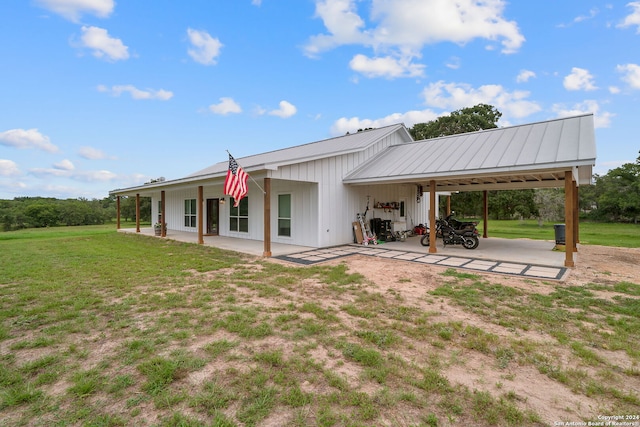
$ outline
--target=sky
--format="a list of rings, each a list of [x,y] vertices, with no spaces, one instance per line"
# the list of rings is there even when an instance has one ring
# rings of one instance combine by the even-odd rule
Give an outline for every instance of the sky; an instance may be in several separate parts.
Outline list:
[[[602,175],[623,163],[635,163],[640,147],[640,1],[556,0],[517,1],[489,0],[119,0],[2,0],[0,7],[0,147],[0,200],[18,197],[106,198],[110,190],[139,185],[156,178],[177,179],[227,159],[226,149],[236,158],[334,137],[363,128],[402,123],[409,127],[479,103],[491,104],[503,114],[498,126],[510,126],[593,112],[596,126],[597,162],[593,172]]]

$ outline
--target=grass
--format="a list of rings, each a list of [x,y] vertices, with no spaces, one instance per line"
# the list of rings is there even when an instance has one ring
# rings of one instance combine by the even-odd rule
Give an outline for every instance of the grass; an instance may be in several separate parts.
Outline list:
[[[579,397],[598,400],[613,413],[636,413],[640,402],[629,385],[640,382],[640,284],[608,281],[577,286],[538,283],[546,292],[529,292],[473,274],[448,270],[436,276],[436,285],[416,298],[406,298],[401,290],[383,292],[359,274],[349,272],[345,266],[290,267],[207,247],[115,232],[106,226],[19,231],[0,235],[0,425],[61,425],[256,426],[277,421],[286,426],[444,425],[511,426],[542,426],[542,414],[533,412],[510,384],[526,366]],[[501,377],[498,387],[460,385],[447,377],[448,368],[463,366],[469,358],[480,358]],[[484,320],[481,326],[443,317],[449,305]],[[616,366],[602,354],[619,351],[629,366]],[[417,278],[399,280],[406,287],[423,286]],[[521,336],[531,330],[547,339],[534,341]],[[583,419],[577,409],[568,418]]]
[[[604,223],[580,221],[579,234],[581,244],[636,248],[640,246],[640,224]],[[526,238],[540,240],[555,240],[555,232],[554,225],[563,222],[544,222],[541,227],[536,220],[489,220],[487,229],[490,237],[509,238]],[[482,220],[474,219],[478,224],[478,230],[482,236],[484,225]]]

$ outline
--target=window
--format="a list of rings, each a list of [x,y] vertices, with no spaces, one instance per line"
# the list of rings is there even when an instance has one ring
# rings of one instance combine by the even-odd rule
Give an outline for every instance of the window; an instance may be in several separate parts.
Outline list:
[[[235,202],[231,196],[230,211],[230,231],[243,232],[248,232],[248,197],[243,198],[241,199],[238,207],[234,207],[233,205]]]
[[[278,196],[278,236],[282,236],[291,237],[291,194],[282,194]]]
[[[196,206],[196,199],[185,199],[185,208],[184,210],[185,214],[184,219],[184,223],[185,227],[196,227],[196,215],[197,211]]]

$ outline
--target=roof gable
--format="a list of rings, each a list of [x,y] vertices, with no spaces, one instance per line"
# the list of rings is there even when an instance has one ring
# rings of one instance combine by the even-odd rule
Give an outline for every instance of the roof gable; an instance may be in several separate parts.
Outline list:
[[[404,142],[413,142],[412,138],[403,124],[396,124],[381,128],[373,129],[296,146],[236,159],[244,170],[251,171],[266,169],[274,169],[280,166],[288,165],[346,154],[352,152],[364,150],[381,139],[395,132],[399,132]],[[228,161],[223,161],[196,172],[187,177],[194,177],[204,175],[215,174],[227,171]]]

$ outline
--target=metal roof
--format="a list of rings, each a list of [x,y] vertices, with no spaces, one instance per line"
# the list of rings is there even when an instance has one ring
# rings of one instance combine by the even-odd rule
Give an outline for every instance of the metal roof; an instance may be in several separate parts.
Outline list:
[[[565,171],[572,170],[578,185],[590,184],[596,157],[593,114],[578,116],[510,127],[492,129],[414,142],[403,124],[392,125],[246,157],[236,158],[245,171],[274,170],[281,166],[337,156],[364,150],[381,139],[398,131],[404,143],[390,146],[367,161],[343,180],[345,184],[372,184],[413,183],[426,186],[435,179],[438,191],[467,191],[491,189],[562,187]],[[225,177],[229,162],[225,160],[180,179],[156,182],[129,188],[112,190],[110,194],[146,194],[165,188],[192,185],[196,182]]]
[[[364,149],[383,138],[399,130],[407,143],[414,141],[402,123],[359,132],[278,150],[235,159],[245,170],[250,171],[269,169],[275,169],[279,166],[299,163],[346,154]],[[225,160],[189,175],[191,177],[227,172],[229,162]]]
[[[591,184],[591,168],[595,164],[596,154],[593,114],[579,116],[509,127],[493,129],[419,141],[407,144],[391,146],[348,175],[343,182],[349,184],[414,183],[428,186],[428,182],[435,179],[438,191],[463,191],[487,189],[553,187],[561,186],[564,179],[564,171],[572,170],[579,184]]]

